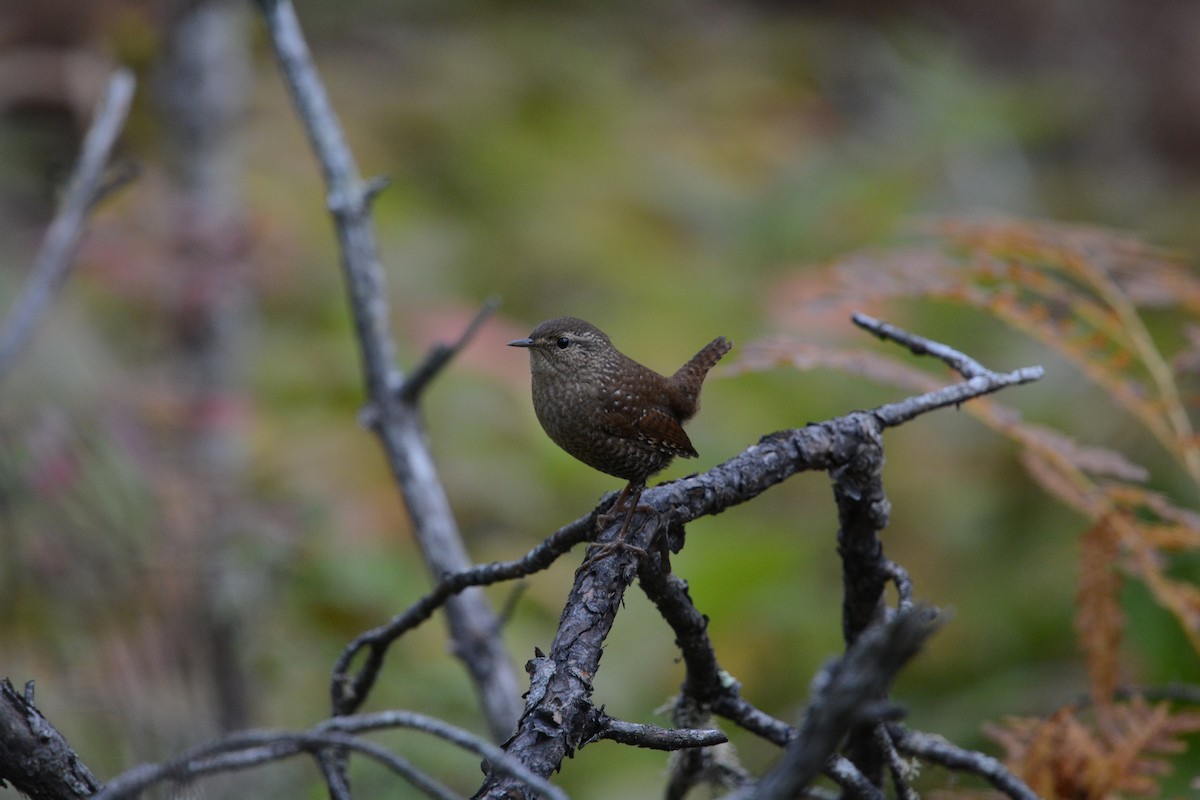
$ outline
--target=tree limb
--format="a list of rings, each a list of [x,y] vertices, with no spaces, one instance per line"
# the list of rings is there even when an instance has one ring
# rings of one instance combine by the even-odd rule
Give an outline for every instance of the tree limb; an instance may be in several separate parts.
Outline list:
[[[363,182],[313,62],[290,0],[258,0],[278,63],[325,179],[328,207],[334,219],[342,265],[348,288],[374,429],[401,492],[427,566],[435,577],[468,569],[471,565],[430,452],[417,405],[419,390],[450,356],[430,358],[426,363],[436,366],[418,371],[418,382],[413,391],[404,392],[405,380],[397,370],[384,275],[370,213],[370,203],[379,185]],[[455,654],[464,662],[473,680],[492,734],[499,741],[509,734],[520,712],[518,678],[497,631],[499,624],[483,592],[473,588],[447,600],[447,619]],[[334,715],[355,711],[366,695],[364,691],[334,695]]]
[[[546,568],[575,545],[587,540],[594,528],[598,510],[564,527],[529,551],[525,556],[511,561],[482,564],[443,577],[433,590],[387,623],[358,636],[343,651],[335,663],[331,681],[331,691],[335,707],[356,707],[369,692],[377,677],[387,650],[394,641],[426,620],[458,593],[469,587],[478,587],[525,577]],[[365,649],[368,653],[365,662],[353,677],[348,673],[352,660]]]
[[[877,702],[902,666],[914,655],[937,627],[935,615],[927,609],[917,608],[910,612],[899,614],[863,633],[847,651],[845,656],[824,670],[815,681],[814,697],[804,714],[804,718],[781,763],[769,772],[751,789],[744,789],[730,796],[731,800],[782,800],[795,797],[823,771],[842,740],[850,730],[892,715],[891,707]]]
[[[132,101],[136,84],[132,71],[120,68],[111,76],[82,145],[81,151],[56,214],[48,229],[34,265],[0,330],[0,383],[10,370],[37,323],[70,273],[91,210],[100,196],[111,192],[119,182],[106,183],[104,177],[111,153],[122,130]],[[127,174],[118,181],[127,180]]]
[[[32,682],[26,686],[26,695],[18,694],[9,680],[5,678],[0,681],[0,786],[5,781],[33,800],[73,800],[92,796],[103,785],[92,774],[54,727],[33,704]]]
[[[485,302],[456,342],[450,345],[438,344],[432,347],[423,360],[404,380],[399,391],[400,399],[406,403],[415,404],[420,395],[432,380],[471,340],[485,321],[493,314],[499,304],[497,298],[491,298]]]
[[[1000,762],[991,756],[957,747],[939,736],[912,731],[897,722],[886,725],[888,732],[899,751],[945,768],[975,774],[985,779],[997,789],[1015,800],[1040,800],[1039,796]]]
[[[428,796],[443,799],[457,796],[404,759],[375,743],[361,739],[359,734],[394,728],[408,728],[430,734],[485,757],[491,767],[514,776],[552,800],[565,800],[564,794],[496,746],[468,732],[426,715],[404,711],[385,711],[375,713],[331,718],[306,731],[246,730],[227,735],[186,751],[166,762],[138,766],[114,778],[95,795],[96,800],[113,800],[136,796],[147,789],[165,782],[181,782],[216,773],[250,768],[305,753],[311,753],[323,758],[327,752],[346,749],[365,754],[400,775]]]
[[[713,746],[725,743],[729,740],[721,731],[714,729],[676,728],[672,729],[620,720],[612,717],[600,710],[593,710],[588,721],[590,732],[583,744],[606,739],[619,743],[649,749],[672,751]]]

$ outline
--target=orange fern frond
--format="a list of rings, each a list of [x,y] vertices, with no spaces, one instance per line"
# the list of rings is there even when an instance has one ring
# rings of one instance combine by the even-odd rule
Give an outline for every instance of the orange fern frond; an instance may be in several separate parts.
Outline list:
[[[1143,425],[1184,465],[1195,484],[1200,487],[1200,445],[1175,380],[1172,364],[1159,351],[1137,312],[1137,304],[1172,305],[1200,314],[1200,282],[1165,253],[1128,238],[1100,229],[1009,220],[946,220],[925,227],[937,237],[934,242],[889,252],[871,251],[851,255],[817,274],[807,273],[784,281],[772,295],[775,317],[785,325],[801,329],[815,312],[841,311],[899,297],[942,299],[979,308],[1061,353]]]
[[[1102,724],[1079,718],[1076,708],[1061,708],[1048,718],[1008,718],[999,726],[988,726],[984,732],[1005,749],[1005,764],[1042,797],[1066,800],[1105,800],[1123,793],[1150,795],[1159,792],[1159,779],[1171,771],[1165,756],[1179,753],[1185,746],[1182,737],[1200,730],[1200,714],[1172,710],[1166,702],[1150,706],[1139,696],[1127,702],[1111,706]]]
[[[920,227],[927,234],[950,241],[965,249],[984,251],[1021,261],[1043,262],[1049,268],[1061,267],[1078,274],[1087,283],[1094,282],[1094,269],[1111,281],[1138,307],[1177,307],[1194,314],[1200,314],[1200,278],[1182,268],[1185,254],[1151,246],[1133,236],[1097,227],[1005,218],[988,217],[984,218],[944,218],[928,221]],[[1083,260],[1063,263],[1063,253],[1080,255]]]
[[[1120,534],[1110,516],[1101,517],[1082,537],[1080,552],[1080,571],[1075,626],[1088,670],[1093,701],[1099,713],[1108,715],[1119,681],[1119,650],[1124,628],[1125,618],[1119,599],[1122,580],[1116,568],[1119,563]]]

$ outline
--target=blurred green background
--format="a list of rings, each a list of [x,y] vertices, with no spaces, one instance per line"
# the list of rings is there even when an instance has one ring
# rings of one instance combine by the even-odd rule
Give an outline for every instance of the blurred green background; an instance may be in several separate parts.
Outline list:
[[[780,281],[854,249],[899,241],[922,216],[985,211],[1112,225],[1189,253],[1200,247],[1200,75],[1196,60],[1200,6],[1108,0],[984,4],[956,2],[406,2],[305,0],[297,9],[362,172],[392,178],[375,209],[403,368],[435,342],[454,339],[483,300],[499,295],[504,306],[425,397],[430,438],[461,527],[476,561],[513,558],[620,486],[561,453],[540,431],[529,403],[527,354],[502,346],[545,318],[569,313],[597,323],[630,356],[669,372],[717,334],[741,344],[782,330],[774,298]],[[214,3],[232,77],[218,89],[231,106],[211,141],[187,112],[191,96],[164,66],[198,29],[180,27],[189,3],[4,0],[0,5],[0,299],[7,310],[32,260],[107,69],[130,63],[142,79],[122,157],[139,165],[140,178],[98,208],[76,272],[0,392],[0,675],[38,682],[38,704],[102,778],[209,738],[228,725],[305,727],[327,714],[329,667],[350,638],[405,608],[430,586],[375,440],[355,421],[364,391],[322,185],[255,15],[239,3]],[[1014,447],[963,413],[946,410],[887,434],[888,554],[910,570],[920,599],[955,610],[953,618],[895,688],[913,726],[988,749],[979,727],[1006,714],[1043,712],[1087,689],[1072,627],[1077,537],[1085,522],[1043,495],[1017,464]],[[840,649],[840,571],[828,477],[803,474],[752,503],[694,524],[674,565],[710,622],[719,657],[753,703],[788,720],[803,706],[813,671]],[[1003,394],[1028,418],[1121,450],[1152,469],[1154,485],[1195,506],[1168,458],[1073,367],[995,322],[939,303],[893,306],[890,317],[1004,370],[1039,362],[1050,371],[1044,382]],[[768,433],[900,397],[899,392],[840,374],[782,371],[712,377],[690,434],[702,457],[672,466],[664,480],[716,464]],[[608,644],[594,699],[617,717],[653,723],[683,676],[669,630],[634,587]],[[485,731],[438,618],[396,645],[369,708],[406,707]],[[660,754],[601,743],[581,750],[556,779],[574,798],[658,797],[666,762]],[[1127,677],[1145,683],[1200,679],[1196,661],[1173,620],[1131,585]],[[577,558],[527,580],[504,633],[518,666],[550,642]],[[300,762],[201,785],[206,796],[321,796],[313,766]],[[385,739],[468,795],[478,784],[477,759],[407,733]],[[872,347],[846,320],[799,331],[810,341]],[[734,733],[746,766],[762,771],[777,752]],[[354,775],[365,796],[382,794],[393,779],[360,762]],[[189,172],[188,159],[216,161],[212,173]],[[500,606],[514,588],[489,590]]]

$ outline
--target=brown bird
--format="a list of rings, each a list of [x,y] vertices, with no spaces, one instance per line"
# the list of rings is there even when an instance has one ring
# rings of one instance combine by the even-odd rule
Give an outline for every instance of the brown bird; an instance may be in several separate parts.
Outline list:
[[[628,498],[628,513],[617,539],[624,536],[648,478],[666,467],[674,457],[692,458],[698,455],[681,424],[697,413],[700,390],[707,373],[733,346],[723,336],[714,339],[670,377],[663,376],[626,356],[614,347],[608,336],[587,321],[563,316],[539,324],[528,337],[507,343],[530,351],[534,410],[542,426],[551,439],[572,456],[594,468],[629,482],[605,517],[611,518]]]

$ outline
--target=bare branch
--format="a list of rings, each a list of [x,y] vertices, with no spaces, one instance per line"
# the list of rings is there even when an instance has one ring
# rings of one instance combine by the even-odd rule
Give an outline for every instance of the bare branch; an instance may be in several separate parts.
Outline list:
[[[598,710],[593,710],[587,723],[592,729],[584,744],[605,739],[642,748],[670,751],[710,746],[726,743],[729,739],[720,731],[715,729],[667,728],[618,720]]]
[[[314,753],[323,759],[326,751],[346,749],[364,754],[388,767],[428,796],[445,800],[457,795],[389,750],[355,735],[384,729],[409,728],[431,734],[484,757],[492,768],[514,776],[545,796],[557,800],[565,800],[565,795],[558,789],[533,773],[498,747],[470,733],[428,716],[406,711],[387,711],[371,714],[331,718],[307,731],[297,732],[262,730],[249,730],[228,735],[187,751],[166,762],[136,767],[113,779],[95,797],[99,800],[112,800],[136,796],[147,789],[165,782],[181,782],[216,773],[251,768],[304,753]],[[331,786],[341,777],[338,769],[325,769]]]
[[[873,624],[882,621],[884,595],[883,590],[890,576],[879,533],[888,523],[890,504],[884,493],[882,482],[883,453],[882,430],[871,418],[847,419],[852,426],[853,447],[843,454],[843,462],[829,470],[834,478],[833,490],[839,516],[838,550],[843,562],[843,636],[847,646],[852,645],[861,633]]]
[[[401,492],[426,564],[435,577],[469,569],[471,564],[427,443],[419,413],[414,402],[420,387],[440,369],[454,351],[430,359],[402,399],[405,382],[396,365],[385,280],[370,212],[371,201],[381,184],[363,181],[316,69],[290,0],[257,0],[283,76],[321,168],[328,189],[327,202],[335,224],[375,430]],[[446,603],[453,652],[464,662],[475,684],[493,736],[501,741],[512,729],[520,710],[520,689],[515,670],[497,632],[500,626],[485,596],[475,588],[449,598]],[[364,700],[369,681],[356,692],[335,693],[334,714],[349,714]]]
[[[484,322],[493,314],[499,304],[498,298],[490,298],[480,309],[456,342],[450,345],[440,344],[434,346],[419,365],[414,369],[404,381],[399,392],[401,399],[406,403],[415,403],[421,393],[429,383],[470,341]]]
[[[854,313],[851,320],[860,327],[873,333],[880,339],[893,341],[905,346],[916,355],[932,355],[940,359],[965,378],[992,374],[992,372],[968,356],[944,344],[927,339],[861,313]]]
[[[738,695],[731,692],[716,699],[713,704],[713,711],[735,723],[746,730],[781,747],[785,746],[796,733],[793,726],[766,713]]]
[[[623,596],[635,573],[638,550],[645,551],[656,531],[655,518],[652,514],[643,524],[631,528],[625,536],[626,548],[614,548],[610,555],[587,562],[589,567],[578,571],[548,655],[535,664],[533,684],[516,731],[505,746],[507,752],[529,766],[536,774],[548,776],[588,738],[587,724],[591,710],[592,677],[597,672],[605,641],[621,605]],[[528,787],[493,770],[476,797],[500,798],[531,797]],[[614,519],[597,540],[602,543],[613,540],[621,526],[621,519]]]
[[[35,263],[0,332],[0,383],[11,368],[34,328],[69,275],[91,210],[100,196],[108,193],[121,183],[108,183],[104,181],[105,170],[130,108],[136,83],[131,70],[121,69],[112,75],[97,108],[94,120],[84,139],[80,154],[55,217],[49,227]]]
[[[303,753],[320,753],[333,749],[350,750],[364,754],[386,766],[428,796],[440,800],[455,800],[456,794],[411,765],[408,761],[377,744],[340,732],[312,732],[252,731],[240,732],[187,752],[167,762],[136,767],[115,778],[95,795],[96,800],[116,800],[134,797],[159,784],[188,782],[207,775],[231,772],[265,765]]]
[[[968,356],[944,344],[930,340],[863,314],[854,314],[852,318],[856,324],[883,339],[894,341],[905,346],[916,355],[932,355],[942,360],[968,381],[877,408],[874,412],[885,427],[893,427],[934,409],[950,406],[956,406],[969,399],[998,391],[1008,386],[1023,384],[1040,380],[1045,371],[1038,366],[1024,368],[1008,373],[998,373],[984,367]]]
[[[904,762],[900,756],[891,737],[883,724],[876,724],[873,729],[875,745],[883,755],[892,779],[892,783],[898,800],[920,800],[910,782],[912,770]]]
[[[815,680],[814,699],[805,712],[803,721],[782,762],[770,772],[752,789],[745,789],[733,794],[731,798],[770,800],[795,797],[824,770],[839,744],[851,728],[893,714],[890,708],[877,702],[901,667],[914,655],[937,627],[934,616],[926,609],[918,608],[911,612],[897,615],[890,620],[865,632],[840,660],[827,669]]]
[[[858,770],[856,766],[848,759],[842,756],[834,756],[825,767],[825,775],[831,779],[845,790],[847,797],[858,798],[865,800],[886,800],[886,794]]]
[[[414,728],[446,740],[464,749],[477,753],[488,761],[489,767],[523,781],[535,790],[555,800],[566,800],[562,791],[539,776],[501,748],[475,735],[432,717],[410,711],[385,711],[368,714],[332,718],[317,726],[315,730],[337,730],[357,733],[399,727]]]
[[[885,556],[879,534],[888,524],[890,505],[882,486],[884,455],[881,428],[864,426],[859,433],[857,445],[844,465],[831,470],[834,481],[833,489],[840,522],[837,534],[838,552],[842,560],[843,602],[842,606],[843,638],[848,649],[854,646],[860,637],[886,620],[888,611],[884,589],[891,578],[890,562]],[[875,786],[882,786],[884,761],[870,726],[856,726],[849,733],[844,753]],[[877,697],[859,700],[886,703],[886,685],[879,685]]]
[[[897,610],[903,612],[911,609],[913,602],[913,588],[911,579],[907,571],[900,565],[890,560],[885,559],[884,569],[887,575],[896,587],[898,595]]]
[[[904,570],[883,556],[877,533],[887,522],[888,505],[880,484],[882,423],[876,411],[866,411],[770,436],[710,471],[646,490],[642,500],[654,509],[626,534],[627,547],[589,561],[579,570],[549,654],[530,661],[530,689],[518,729],[503,750],[440,721],[406,711],[335,717],[305,732],[245,731],[194,749],[166,763],[136,768],[115,780],[102,796],[127,796],[157,783],[254,766],[301,753],[312,753],[320,763],[333,798],[349,798],[343,754],[354,751],[380,761],[432,798],[449,796],[439,784],[397,756],[355,735],[388,727],[413,727],[483,755],[488,776],[477,797],[564,797],[547,779],[573,751],[598,738],[696,754],[689,772],[675,773],[670,790],[680,797],[693,783],[726,767],[729,785],[743,783],[747,776],[734,762],[720,762],[704,749],[724,741],[724,735],[705,724],[710,710],[789,750],[782,764],[757,785],[734,796],[790,796],[823,771],[851,796],[881,800],[883,793],[872,769],[836,753],[840,743],[855,730],[867,733],[883,764],[892,766],[900,794],[909,793],[896,750],[982,774],[1017,800],[1033,800],[1019,791],[1023,784],[992,759],[881,722],[896,715],[886,698],[888,682],[935,627],[930,613],[912,603],[912,584]],[[748,500],[799,471],[819,468],[833,475],[840,516],[839,543],[847,576],[844,616],[848,653],[814,680],[814,698],[798,730],[743,701],[736,681],[720,669],[706,630],[707,619],[693,606],[684,582],[667,571],[666,553],[649,547],[656,537],[682,542],[683,523]],[[610,628],[634,575],[674,630],[688,670],[674,730],[614,720],[591,706],[591,684]],[[590,515],[560,530],[519,559],[472,567],[443,576],[434,590],[389,623],[359,637],[340,657],[334,673],[334,707],[359,705],[377,675],[389,645],[464,589],[527,576],[548,566],[576,544],[587,540],[608,497]],[[881,603],[887,582],[896,583],[900,607],[893,612]],[[365,648],[368,661],[352,679],[346,671],[351,660]],[[621,522],[613,519],[597,539],[611,542]]]
[[[0,680],[0,784],[6,781],[19,791],[32,798],[53,798],[57,800],[70,800],[92,796],[102,785],[92,774],[50,722],[34,707],[32,682],[26,685],[25,694],[18,694],[9,679]]]
[[[317,753],[315,757],[323,775],[332,800],[352,800],[352,793],[349,785],[348,770],[345,761],[347,757],[347,751],[343,748],[326,748]]]
[[[1015,800],[1039,800],[1039,796],[999,761],[991,756],[957,747],[939,736],[911,731],[899,723],[893,723],[886,726],[888,731],[898,750],[926,761],[949,769],[975,774],[985,779],[997,789]]]
[[[330,684],[334,707],[357,707],[373,686],[387,650],[394,641],[426,620],[456,594],[470,587],[479,587],[524,577],[546,568],[575,545],[587,540],[595,526],[597,511],[562,528],[519,559],[480,565],[443,577],[433,590],[387,623],[360,635],[345,648],[335,663]],[[365,648],[368,652],[367,661],[352,679],[347,673],[351,662]]]

